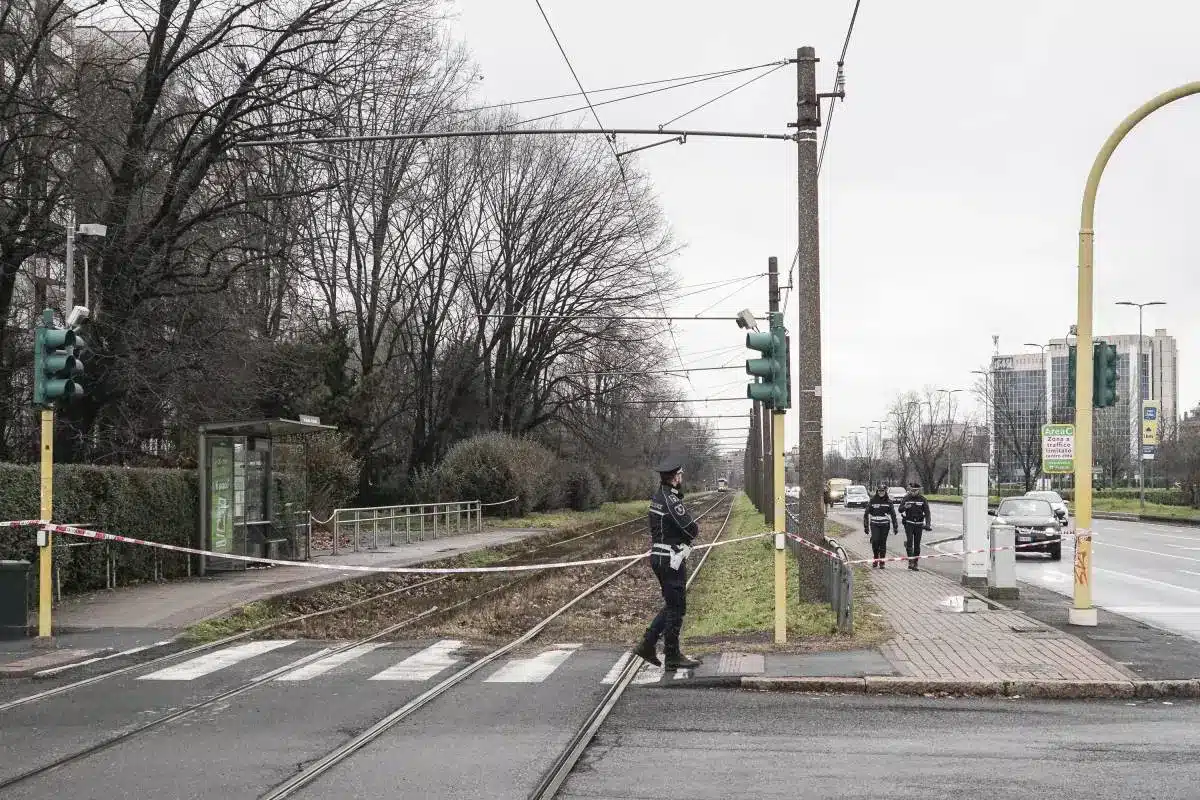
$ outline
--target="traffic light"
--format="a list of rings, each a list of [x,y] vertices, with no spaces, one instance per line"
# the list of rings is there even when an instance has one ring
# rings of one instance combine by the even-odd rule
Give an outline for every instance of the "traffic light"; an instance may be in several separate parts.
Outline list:
[[[747,333],[746,346],[763,354],[762,358],[746,360],[746,373],[760,378],[747,386],[747,396],[751,399],[763,402],[775,410],[783,411],[790,407],[789,360],[789,339],[783,325],[783,315],[774,311],[770,316],[770,327],[768,331]]]
[[[1076,387],[1077,365],[1077,347],[1070,344],[1068,354],[1067,379],[1067,397],[1068,407],[1073,411],[1076,405]]]
[[[1117,347],[1101,341],[1094,344],[1093,407],[1098,408],[1108,408],[1116,405],[1117,399]]]
[[[53,312],[48,309],[43,312],[42,323],[35,328],[33,401],[35,406],[51,408],[60,400],[80,397],[85,393],[77,380],[84,370],[78,354],[84,348],[84,342],[73,329],[62,329],[54,327]]]

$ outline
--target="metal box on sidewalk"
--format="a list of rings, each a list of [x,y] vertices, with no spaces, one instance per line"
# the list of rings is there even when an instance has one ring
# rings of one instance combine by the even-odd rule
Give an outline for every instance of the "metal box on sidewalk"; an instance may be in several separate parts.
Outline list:
[[[28,586],[30,561],[18,561],[0,560],[0,639],[24,638],[27,634],[28,614]]]

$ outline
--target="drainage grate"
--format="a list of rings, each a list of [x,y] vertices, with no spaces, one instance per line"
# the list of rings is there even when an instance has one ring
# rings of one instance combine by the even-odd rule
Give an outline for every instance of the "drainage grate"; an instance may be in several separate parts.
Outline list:
[[[1116,642],[1139,643],[1145,641],[1141,638],[1130,636],[1095,634],[1089,634],[1088,638],[1095,641],[1108,642]]]
[[[1040,626],[1024,626],[1014,625],[1009,627],[1013,632],[1021,634],[1040,633],[1045,633],[1050,632],[1048,629]]]

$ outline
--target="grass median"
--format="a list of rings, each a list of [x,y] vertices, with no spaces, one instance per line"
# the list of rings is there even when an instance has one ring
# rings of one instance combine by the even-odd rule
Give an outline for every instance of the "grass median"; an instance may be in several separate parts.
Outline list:
[[[1093,498],[1093,511],[1103,513],[1142,514],[1139,500],[1130,498],[1117,498],[1098,496]],[[1147,502],[1144,512],[1146,516],[1172,519],[1200,521],[1200,509]],[[960,495],[930,495],[926,498],[931,502],[949,503],[961,505],[962,499]],[[996,504],[1000,502],[1000,497],[993,496],[989,498],[989,503]]]
[[[796,594],[796,563],[793,557],[787,557],[788,593],[787,617],[788,643],[777,647],[773,644],[774,622],[774,550],[769,537],[714,549],[689,592],[684,634],[686,641],[698,652],[714,645],[737,642],[742,649],[799,651],[840,650],[873,646],[889,637],[882,614],[869,600],[869,577],[865,571],[856,572],[854,607],[854,633],[846,636],[837,632],[835,615],[828,603],[801,603]],[[767,530],[763,516],[755,510],[747,497],[738,494],[725,538],[749,535]],[[829,526],[846,527],[830,521]]]

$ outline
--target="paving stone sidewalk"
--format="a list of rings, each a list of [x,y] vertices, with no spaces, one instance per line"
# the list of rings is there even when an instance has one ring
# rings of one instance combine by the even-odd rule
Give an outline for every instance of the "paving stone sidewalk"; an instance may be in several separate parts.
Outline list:
[[[869,568],[871,585],[870,601],[880,607],[896,636],[880,649],[899,674],[907,677],[991,681],[1063,680],[1084,681],[1128,681],[1138,676],[1111,662],[1107,657],[1078,638],[1042,624],[1021,612],[999,609],[970,612],[954,611],[953,598],[968,594],[960,584],[925,569],[910,571],[904,561],[895,561],[880,570]],[[871,558],[869,539],[855,531],[838,539],[852,558]],[[894,536],[889,542],[890,551],[898,546],[903,556],[903,541]]]

